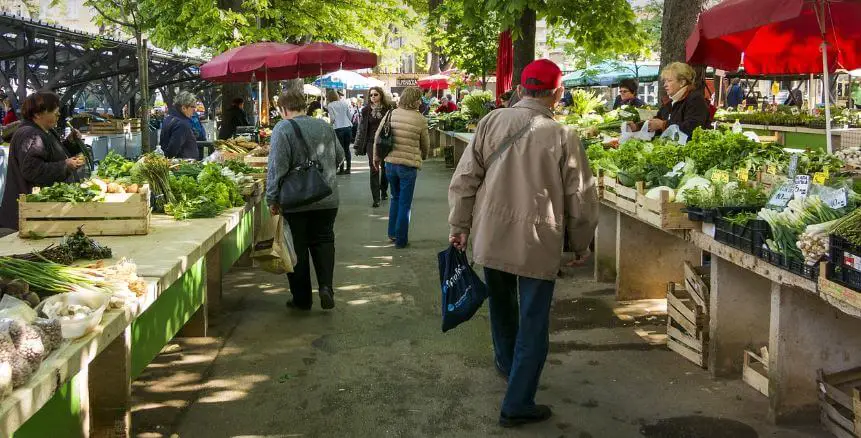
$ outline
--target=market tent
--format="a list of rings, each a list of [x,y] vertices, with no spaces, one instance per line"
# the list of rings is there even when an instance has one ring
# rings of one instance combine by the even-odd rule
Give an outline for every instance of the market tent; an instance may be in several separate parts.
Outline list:
[[[316,86],[309,84],[304,84],[303,87],[303,92],[305,95],[314,96],[322,96],[322,90]]]
[[[352,70],[376,67],[377,63],[377,55],[367,50],[329,43],[316,42],[298,46],[284,53],[274,54],[265,60],[269,69],[292,71],[295,78],[321,75],[330,72],[341,70]]]
[[[430,76],[418,79],[417,81],[417,86],[423,89],[440,90],[445,90],[450,87],[449,76],[442,74],[439,74]]]
[[[659,76],[659,67],[657,63],[637,64],[626,62],[605,62],[586,69],[578,70],[563,76],[563,85],[567,87],[612,86],[617,84],[624,79],[634,78],[641,82],[650,82],[658,80]]]
[[[281,55],[298,46],[292,44],[269,42],[260,42],[234,48],[219,55],[201,66],[200,71],[201,78],[216,82],[250,82],[254,80],[261,80],[265,77],[272,80],[288,79],[294,77],[295,73],[290,71],[275,71],[268,68],[266,61],[269,57]]]
[[[805,74],[824,73],[824,82],[828,83],[828,74],[840,68],[853,69],[861,67],[861,28],[856,21],[861,15],[861,1],[815,0],[726,0],[701,14],[695,28],[686,43],[687,58],[690,63],[710,65],[725,70],[736,70],[741,63],[749,74]],[[829,93],[825,93],[827,151],[832,152]]]
[[[364,76],[356,72],[344,70],[340,70],[335,72],[329,73],[317,78],[314,82],[315,86],[326,88],[333,88],[355,90],[365,90],[375,86],[383,87],[385,84],[381,81],[377,79]]]

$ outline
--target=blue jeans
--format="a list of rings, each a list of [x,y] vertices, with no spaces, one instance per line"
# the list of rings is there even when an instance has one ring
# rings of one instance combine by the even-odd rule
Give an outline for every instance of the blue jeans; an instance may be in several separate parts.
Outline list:
[[[496,362],[501,371],[509,376],[508,386],[501,410],[504,415],[515,416],[526,412],[535,405],[535,395],[537,391],[540,377],[549,349],[549,315],[555,285],[555,281],[527,278],[485,267],[485,276],[489,291],[489,303],[492,335]]]
[[[391,195],[389,215],[388,234],[389,238],[395,238],[395,246],[399,248],[405,247],[408,242],[408,237],[411,208],[415,187],[418,170],[416,168],[397,164],[385,163],[386,176],[389,181]]]

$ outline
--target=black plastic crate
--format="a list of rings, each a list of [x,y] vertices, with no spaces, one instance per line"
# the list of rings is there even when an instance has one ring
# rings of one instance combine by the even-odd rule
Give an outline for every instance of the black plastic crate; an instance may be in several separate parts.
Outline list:
[[[829,259],[834,265],[838,266],[844,270],[850,270],[861,274],[861,247],[853,244],[840,236],[834,235],[829,235]]]
[[[724,217],[717,217],[715,223],[715,240],[721,242],[750,254],[761,256],[763,246],[766,240],[770,238],[771,232],[767,222],[763,220],[750,220],[744,225],[733,224]]]
[[[817,280],[819,273],[818,265],[810,266],[801,261],[795,260],[788,260],[780,253],[772,251],[767,248],[762,248],[760,257],[772,264],[790,272],[811,280]]]
[[[826,263],[826,278],[831,281],[859,292],[861,292],[861,272],[845,267],[840,266],[830,262]]]

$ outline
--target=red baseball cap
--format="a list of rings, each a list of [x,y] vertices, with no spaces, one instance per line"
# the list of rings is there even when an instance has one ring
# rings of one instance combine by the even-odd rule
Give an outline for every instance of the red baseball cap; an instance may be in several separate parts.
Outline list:
[[[531,90],[544,90],[555,89],[561,86],[562,78],[562,74],[561,70],[553,61],[546,59],[538,59],[527,65],[522,72],[521,77],[521,85],[525,88]]]

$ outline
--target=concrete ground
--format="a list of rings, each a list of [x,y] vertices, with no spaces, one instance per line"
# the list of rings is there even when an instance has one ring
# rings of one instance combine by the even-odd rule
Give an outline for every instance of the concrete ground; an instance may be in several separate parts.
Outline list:
[[[651,345],[635,333],[661,332],[666,318],[643,312],[621,319],[615,315],[612,285],[592,282],[589,267],[571,270],[558,282],[552,317],[551,348],[536,401],[551,405],[555,416],[549,421],[512,430],[499,428],[497,420],[505,383],[495,374],[486,306],[472,321],[443,335],[440,329],[440,295],[436,254],[447,246],[447,184],[452,172],[434,160],[419,174],[408,250],[395,250],[386,240],[387,208],[371,209],[366,166],[357,163],[352,176],[340,177],[341,203],[337,224],[336,310],[320,311],[318,302],[310,315],[286,310],[287,279],[255,269],[235,269],[226,277],[224,314],[214,319],[211,338],[181,339],[167,348],[134,384],[133,424],[138,437],[594,437],[734,438],[773,437],[787,438],[828,436],[817,424],[792,428],[775,427],[767,421],[768,400],[739,380],[712,380],[707,372],[660,345]]]

